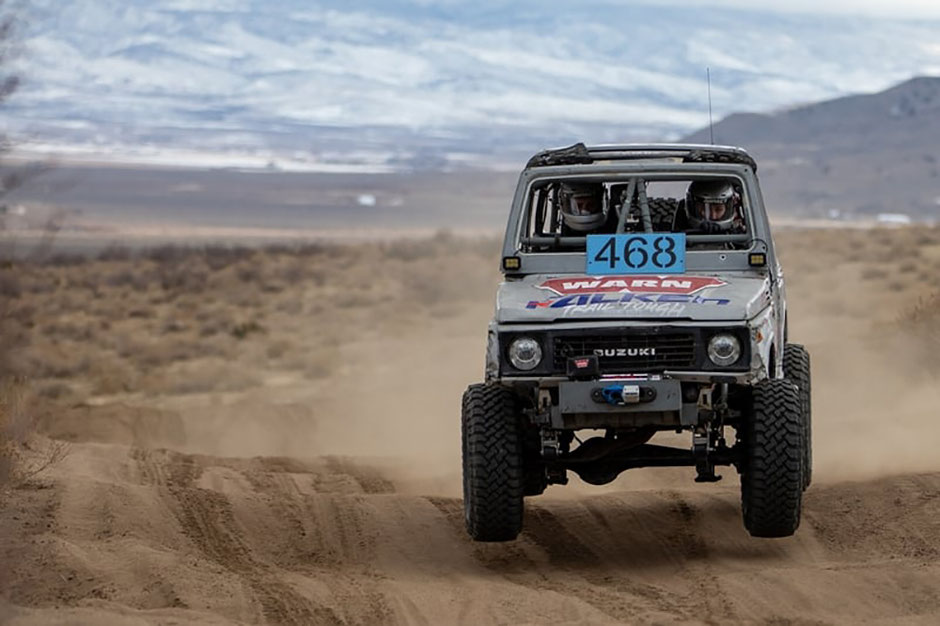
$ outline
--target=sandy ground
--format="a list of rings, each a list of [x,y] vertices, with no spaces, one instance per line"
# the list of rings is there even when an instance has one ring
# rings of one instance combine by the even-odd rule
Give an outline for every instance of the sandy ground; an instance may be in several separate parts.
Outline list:
[[[175,393],[151,387],[41,403],[45,435],[72,443],[69,456],[43,476],[8,494],[0,510],[0,623],[21,624],[623,624],[935,624],[940,622],[940,462],[938,454],[940,386],[919,360],[922,341],[895,332],[903,313],[940,285],[928,262],[940,249],[940,235],[934,233],[917,243],[862,233],[847,243],[840,234],[783,236],[793,319],[790,333],[813,351],[816,481],[807,493],[802,527],[792,539],[752,540],[742,528],[737,478],[731,469],[717,485],[695,485],[691,469],[630,471],[603,489],[574,483],[527,502],[525,531],[516,543],[476,545],[464,533],[459,492],[459,398],[464,387],[481,376],[485,323],[490,314],[492,265],[464,258],[462,279],[475,295],[446,310],[429,300],[427,312],[339,342],[328,375],[310,378],[255,362],[260,382],[237,389]],[[320,311],[339,326],[399,315],[397,307],[364,319],[353,309]],[[236,362],[250,370],[256,356]],[[912,259],[898,248],[917,248]]]

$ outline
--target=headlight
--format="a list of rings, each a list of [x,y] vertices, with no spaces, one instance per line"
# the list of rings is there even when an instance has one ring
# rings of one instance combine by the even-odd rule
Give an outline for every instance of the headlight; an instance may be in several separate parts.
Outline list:
[[[741,354],[740,344],[737,338],[732,335],[726,334],[719,334],[712,337],[709,342],[707,351],[709,358],[715,365],[722,366],[729,366],[737,362]]]
[[[509,360],[515,368],[526,371],[531,370],[538,366],[542,359],[542,351],[538,342],[534,339],[526,337],[514,339],[509,348]]]

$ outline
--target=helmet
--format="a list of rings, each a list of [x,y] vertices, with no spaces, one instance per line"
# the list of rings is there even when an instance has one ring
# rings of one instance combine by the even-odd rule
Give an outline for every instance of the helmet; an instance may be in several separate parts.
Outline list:
[[[736,215],[739,196],[730,182],[721,180],[708,181],[694,181],[689,186],[686,198],[686,209],[688,216],[688,222],[691,228],[708,232],[723,232],[731,230]]]
[[[573,230],[581,232],[591,231],[601,226],[605,220],[602,204],[602,189],[600,185],[579,183],[560,183],[559,198],[562,217],[566,225]]]

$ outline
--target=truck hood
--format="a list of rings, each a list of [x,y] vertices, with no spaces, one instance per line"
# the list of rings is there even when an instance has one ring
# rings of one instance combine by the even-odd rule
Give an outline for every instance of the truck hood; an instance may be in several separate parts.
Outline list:
[[[504,282],[499,287],[496,306],[496,322],[501,323],[540,323],[558,321],[612,319],[662,319],[708,321],[749,320],[768,305],[771,297],[768,276],[755,272],[736,272],[719,274],[642,275],[595,276],[566,274],[562,275],[538,274]]]

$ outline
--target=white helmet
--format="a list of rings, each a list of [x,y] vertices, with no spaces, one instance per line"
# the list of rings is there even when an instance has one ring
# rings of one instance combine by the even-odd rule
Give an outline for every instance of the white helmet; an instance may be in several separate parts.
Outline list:
[[[736,215],[738,195],[730,182],[722,180],[712,181],[694,181],[689,186],[686,198],[686,211],[688,215],[688,224],[694,229],[710,232],[725,232],[731,230]]]
[[[602,203],[602,187],[596,184],[574,183],[561,183],[559,193],[559,199],[562,217],[566,225],[574,231],[585,232],[594,230],[601,226],[605,220]]]

